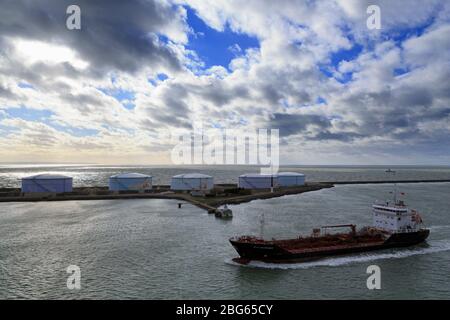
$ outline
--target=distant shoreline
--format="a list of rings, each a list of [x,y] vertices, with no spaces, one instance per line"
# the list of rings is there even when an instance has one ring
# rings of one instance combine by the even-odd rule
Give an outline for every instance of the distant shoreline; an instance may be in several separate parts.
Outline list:
[[[183,164],[179,165],[173,164],[117,164],[68,162],[14,162],[0,162],[0,168],[17,167],[29,168],[48,167],[61,167],[68,166],[66,167],[79,166],[108,167],[121,167],[125,168],[136,167],[162,167],[185,168],[201,168],[206,169],[214,167],[255,167],[260,168],[265,166],[263,166],[252,164],[242,164],[238,165],[220,164],[209,165],[195,164]],[[446,168],[450,169],[450,165],[446,164],[280,164],[279,168],[288,168],[292,167],[305,168],[378,168],[382,169],[397,168]]]

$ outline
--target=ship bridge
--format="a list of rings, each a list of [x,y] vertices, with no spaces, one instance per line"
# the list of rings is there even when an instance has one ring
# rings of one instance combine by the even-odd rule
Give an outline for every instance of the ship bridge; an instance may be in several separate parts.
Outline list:
[[[404,205],[390,205],[388,201],[387,203],[383,205],[381,204],[375,204],[373,205],[373,209],[379,211],[387,213],[397,214],[400,213],[404,213],[408,212],[408,208]]]
[[[400,200],[395,203],[385,202],[387,203],[381,204],[376,203],[372,206],[373,210],[373,224],[376,228],[395,233],[396,232],[403,232],[416,231],[419,223],[418,215],[416,211],[411,210],[406,206],[404,202]]]

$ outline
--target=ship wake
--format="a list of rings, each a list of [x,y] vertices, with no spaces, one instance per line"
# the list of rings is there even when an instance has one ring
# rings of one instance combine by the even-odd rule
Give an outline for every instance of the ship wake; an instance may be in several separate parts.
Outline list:
[[[276,269],[307,269],[315,267],[334,267],[357,263],[361,263],[378,260],[407,258],[412,256],[429,254],[441,252],[450,251],[450,240],[436,240],[434,241],[428,241],[426,246],[423,245],[412,248],[402,249],[393,249],[381,251],[377,253],[361,254],[328,258],[324,258],[319,260],[297,263],[267,263],[259,261],[252,261],[246,265],[239,264],[230,259],[225,262],[234,265],[253,268]]]
[[[431,226],[427,229],[430,229],[432,231],[436,231],[444,229],[449,229],[450,227],[450,225],[439,225],[435,226]]]

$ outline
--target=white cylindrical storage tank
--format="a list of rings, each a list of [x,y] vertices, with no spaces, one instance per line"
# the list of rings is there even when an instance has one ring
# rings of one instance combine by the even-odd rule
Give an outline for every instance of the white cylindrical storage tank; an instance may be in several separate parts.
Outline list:
[[[147,175],[138,173],[125,173],[121,174],[115,175],[109,178],[109,190],[114,191],[143,191],[152,189],[152,176]]]
[[[277,179],[279,187],[297,186],[301,186],[305,184],[305,175],[301,173],[291,172],[281,172],[277,174]]]
[[[239,182],[238,184],[239,188],[248,189],[269,189],[273,187],[275,188],[278,187],[278,184],[276,175],[266,174],[245,174],[240,176],[239,177]]]
[[[209,190],[213,189],[214,185],[214,181],[213,177],[208,175],[197,173],[189,173],[187,174],[183,174],[177,175],[172,177],[171,182],[171,189],[180,191],[187,190],[191,191],[196,190]]]
[[[57,193],[72,192],[72,187],[73,181],[72,177],[67,176],[63,175],[53,174],[41,174],[22,178],[22,186],[21,191],[24,193]]]

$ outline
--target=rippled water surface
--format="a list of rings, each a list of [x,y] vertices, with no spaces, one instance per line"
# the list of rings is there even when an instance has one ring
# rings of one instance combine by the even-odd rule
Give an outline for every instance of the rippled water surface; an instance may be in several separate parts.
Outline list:
[[[376,199],[385,199],[392,185],[348,185],[312,192],[232,206],[234,217],[231,221],[222,221],[187,203],[179,210],[175,200],[118,200],[23,203],[0,203],[0,298],[39,298],[62,299],[96,298],[117,299],[271,299],[315,299],[328,298],[399,299],[403,298],[422,299],[450,299],[450,183],[400,185],[409,204],[420,211],[432,232],[428,242],[417,247],[326,259],[308,263],[273,265],[256,262],[244,267],[230,262],[237,255],[226,239],[235,235],[259,233],[259,215],[264,212],[266,222],[264,230],[265,237],[288,237],[310,232],[311,228],[325,224],[353,222],[361,225],[370,224],[370,205]],[[382,272],[382,290],[369,291],[366,287],[366,268],[372,264],[380,265]],[[81,268],[81,290],[75,291],[66,288],[66,267],[74,264]]]

